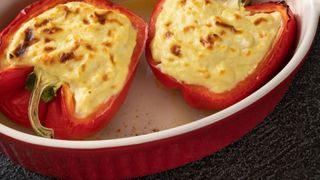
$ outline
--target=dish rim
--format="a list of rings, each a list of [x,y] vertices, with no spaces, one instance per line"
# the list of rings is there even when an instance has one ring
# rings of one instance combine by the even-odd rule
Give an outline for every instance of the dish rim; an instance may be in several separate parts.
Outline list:
[[[3,134],[16,140],[31,144],[48,147],[72,149],[92,149],[111,148],[136,145],[157,141],[189,133],[213,124],[222,120],[248,107],[260,99],[273,90],[291,74],[299,65],[303,60],[311,47],[314,38],[316,34],[320,12],[320,7],[317,6],[317,0],[307,1],[298,2],[303,6],[307,7],[307,13],[304,15],[309,17],[306,26],[309,25],[305,33],[300,35],[301,37],[296,51],[285,67],[273,78],[263,86],[249,96],[237,103],[219,112],[201,119],[180,126],[157,132],[138,136],[115,139],[103,140],[95,140],[91,141],[87,140],[83,141],[76,141],[52,139],[48,139],[24,133],[1,124],[0,125],[0,134]]]

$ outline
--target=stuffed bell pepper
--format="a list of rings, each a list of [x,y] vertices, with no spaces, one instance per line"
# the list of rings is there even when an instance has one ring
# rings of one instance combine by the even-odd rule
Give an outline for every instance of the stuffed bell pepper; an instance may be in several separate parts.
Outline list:
[[[147,43],[147,56],[148,62],[155,75],[163,84],[169,88],[181,90],[186,101],[192,106],[202,109],[223,109],[241,100],[260,87],[267,81],[284,65],[286,57],[293,45],[296,31],[296,22],[293,14],[289,8],[284,2],[249,5],[249,1],[227,0],[159,0],[154,10],[150,24],[149,39]]]
[[[42,0],[31,5],[23,10],[18,16],[0,35],[0,111],[17,123],[32,127],[38,135],[49,138],[72,139],[81,139],[92,135],[105,126],[115,114],[123,102],[137,67],[147,37],[147,25],[143,20],[126,9],[115,5],[105,0]]]

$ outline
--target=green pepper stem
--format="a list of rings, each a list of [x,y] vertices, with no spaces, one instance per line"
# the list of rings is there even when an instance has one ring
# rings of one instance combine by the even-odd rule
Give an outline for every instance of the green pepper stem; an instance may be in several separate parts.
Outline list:
[[[35,86],[32,92],[31,97],[29,103],[28,110],[28,114],[29,120],[35,133],[42,137],[49,138],[54,138],[54,130],[49,128],[43,127],[39,119],[39,113],[38,115],[39,109],[39,105],[41,98],[41,96],[43,92],[46,88],[50,86],[50,83],[44,81],[42,77],[41,73],[37,73],[37,76]]]

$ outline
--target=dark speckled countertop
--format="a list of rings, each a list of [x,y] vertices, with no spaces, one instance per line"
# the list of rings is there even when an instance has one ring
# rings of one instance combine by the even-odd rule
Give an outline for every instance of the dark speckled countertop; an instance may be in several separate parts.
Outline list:
[[[310,53],[305,63],[302,67],[294,80],[290,89],[282,101],[268,118],[250,133],[237,142],[215,154],[193,163],[170,171],[142,178],[143,179],[320,179],[320,37],[319,24],[317,35]],[[0,153],[0,179],[32,179],[43,180],[52,179],[31,172],[14,164]]]

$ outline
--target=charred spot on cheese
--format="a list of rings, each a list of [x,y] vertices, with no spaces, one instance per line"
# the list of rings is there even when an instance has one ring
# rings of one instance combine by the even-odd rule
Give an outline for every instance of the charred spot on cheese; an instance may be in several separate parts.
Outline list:
[[[241,20],[243,18],[238,14],[234,14],[234,15],[237,20]]]
[[[54,51],[56,49],[53,47],[48,46],[44,48],[44,51],[49,52]]]
[[[234,26],[222,21],[221,18],[217,17],[216,19],[217,21],[215,23],[216,25],[224,28],[229,30],[234,33],[242,33],[242,31],[236,29]]]
[[[61,7],[64,9],[65,13],[64,17],[67,18],[68,17],[71,12],[72,14],[72,11],[66,6]]]
[[[81,71],[84,72],[85,72],[87,67],[86,64],[82,64],[84,65],[81,65]]]
[[[113,66],[117,65],[116,64],[114,57],[114,55],[112,54],[110,54],[110,59]]]
[[[86,117],[92,113],[100,105],[108,101],[110,98],[119,93],[126,83],[132,56],[136,44],[137,34],[137,30],[127,16],[119,11],[114,9],[102,9],[81,1],[74,1],[66,3],[62,3],[40,14],[21,25],[12,36],[12,38],[5,50],[5,57],[3,61],[0,61],[0,67],[10,67],[26,65],[34,67],[36,72],[40,70],[46,79],[51,80],[56,80],[68,86],[74,96],[75,108],[75,112],[78,117]]]
[[[25,36],[23,42],[17,46],[13,53],[15,57],[20,57],[24,55],[27,49],[34,41],[35,40],[37,40],[34,37],[33,30],[29,28],[25,30],[24,35]],[[11,53],[10,55],[12,55]]]
[[[110,18],[109,19],[109,15],[113,14],[114,13],[110,11],[106,11],[108,12],[105,12],[101,14],[100,14],[96,12],[95,11],[94,16],[100,24],[104,25],[106,23],[115,23],[122,26],[123,24],[116,19]]]
[[[168,31],[165,33],[165,37],[168,38],[172,37],[173,35],[174,34],[170,31]]]
[[[62,55],[60,57],[60,62],[64,63],[70,60],[75,58],[75,56],[73,52],[68,52],[70,53],[62,53]]]
[[[268,52],[282,27],[282,21],[280,12],[254,13],[248,11],[244,8],[241,9],[230,7],[227,1],[217,0],[194,0],[190,1],[176,0],[171,0],[163,3],[155,25],[155,34],[150,44],[151,53],[155,62],[154,63],[162,72],[169,75],[179,81],[187,84],[203,86],[216,93],[221,93],[230,90],[236,86],[238,82],[245,79],[251,73],[252,73]]]
[[[201,38],[200,41],[203,46],[209,49],[212,49],[215,42],[217,40],[220,38],[219,35],[210,33],[210,34],[205,37],[206,38]]]
[[[99,14],[95,12],[94,15],[97,19],[99,23],[103,25],[104,23],[105,25],[107,13]]]
[[[184,27],[183,31],[186,33],[195,29],[195,26],[191,25]]]
[[[181,57],[182,53],[181,52],[181,46],[179,45],[173,45],[171,48],[171,53],[176,56],[179,57]]]
[[[53,40],[49,38],[45,38],[44,41],[45,43],[49,43],[49,42],[53,41]]]
[[[180,0],[180,5],[182,6],[186,5],[186,0]]]
[[[85,25],[89,25],[91,23],[87,20],[89,19],[84,18],[83,21],[83,22]]]
[[[104,81],[108,81],[109,79],[109,78],[108,74],[104,74],[102,77],[103,82]]]
[[[34,26],[37,28],[39,28],[47,25],[50,21],[50,19],[46,19],[42,20],[42,21],[35,24]]]
[[[9,55],[9,59],[13,59],[15,56],[14,55],[10,53]]]
[[[103,41],[103,45],[108,48],[111,48],[112,47],[112,43],[108,41],[104,42]]]
[[[89,51],[94,51],[95,50],[90,44],[86,44],[88,45],[85,45],[86,49],[91,50]]]
[[[62,31],[63,31],[63,29],[59,27],[53,27],[51,28],[45,28],[43,31],[44,33],[49,34],[53,34],[58,33]]]
[[[258,26],[259,25],[264,22],[268,22],[268,20],[264,18],[259,18],[254,21],[254,25]]]
[[[167,27],[171,26],[172,22],[169,21],[165,23],[166,28]]]

